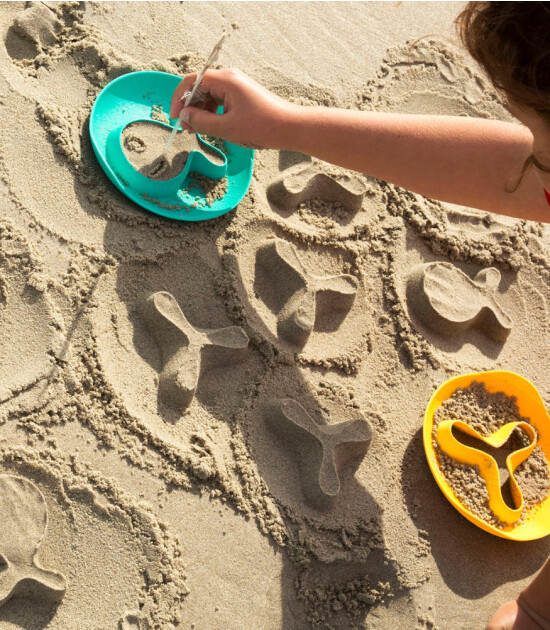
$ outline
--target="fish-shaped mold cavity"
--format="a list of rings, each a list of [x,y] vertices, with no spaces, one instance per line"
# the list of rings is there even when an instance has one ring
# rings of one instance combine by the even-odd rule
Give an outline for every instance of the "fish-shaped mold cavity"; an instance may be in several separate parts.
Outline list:
[[[48,515],[46,502],[40,490],[31,482],[23,478],[9,475],[0,475],[0,606],[7,602],[13,595],[26,595],[54,601],[62,599],[66,589],[66,578],[60,573],[42,568],[38,563],[36,556],[46,532]]]
[[[351,210],[356,212],[360,209],[366,193],[365,183],[358,176],[345,174],[339,175],[332,175],[323,171],[321,167],[315,164],[307,163],[294,166],[287,169],[269,185],[267,192],[268,199],[276,205],[289,210],[295,209],[301,203],[314,198],[319,198],[325,201],[340,202]]]
[[[177,133],[175,140],[166,157],[159,157],[163,147],[170,134],[170,129],[154,121],[137,121],[128,125],[122,132],[121,140],[124,153],[133,167],[148,178],[161,181],[171,179],[180,174],[184,169],[191,152],[198,151],[204,154],[207,159],[218,165],[223,165],[223,156],[198,136],[189,134],[182,130]]]
[[[417,266],[413,269],[407,280],[407,300],[411,309],[427,327],[444,336],[454,336],[462,333],[472,327],[477,327],[494,340],[500,342],[504,342],[512,329],[512,319],[500,305],[496,296],[501,277],[497,268],[486,268],[479,272],[473,280],[454,265],[443,262],[435,262]]]

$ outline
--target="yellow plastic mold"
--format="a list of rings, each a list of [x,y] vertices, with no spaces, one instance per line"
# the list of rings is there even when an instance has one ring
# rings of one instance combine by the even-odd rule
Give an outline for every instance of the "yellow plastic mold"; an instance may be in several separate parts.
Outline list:
[[[441,490],[454,507],[470,521],[485,531],[504,538],[515,540],[534,540],[550,534],[550,497],[528,511],[522,521],[517,522],[523,506],[521,494],[513,476],[514,469],[529,456],[535,446],[540,446],[548,463],[550,459],[550,418],[539,392],[528,380],[512,372],[493,371],[459,376],[447,381],[436,390],[429,402],[425,413],[423,434],[424,448],[431,471]],[[444,421],[439,424],[437,437],[438,443],[447,454],[462,463],[477,464],[488,486],[491,509],[507,524],[503,529],[492,526],[470,512],[457,498],[441,472],[433,446],[433,416],[436,409],[458,389],[468,387],[474,380],[483,383],[489,393],[503,392],[509,396],[515,396],[520,414],[530,419],[530,423],[509,423],[490,436],[484,438],[470,426],[458,421]],[[511,454],[507,459],[507,466],[510,473],[512,495],[519,508],[515,510],[507,506],[501,497],[498,468],[494,459],[486,453],[462,444],[455,439],[452,433],[452,426],[495,447],[503,445],[517,425],[530,437],[530,445]]]

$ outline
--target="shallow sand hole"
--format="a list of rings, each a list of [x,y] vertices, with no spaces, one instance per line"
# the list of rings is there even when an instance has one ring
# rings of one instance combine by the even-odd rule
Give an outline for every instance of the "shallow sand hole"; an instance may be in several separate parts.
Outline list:
[[[189,154],[193,151],[200,151],[212,162],[219,165],[223,164],[223,158],[209,146],[199,140],[197,136],[180,130],[176,136],[165,158],[160,157],[172,130],[153,122],[142,121],[130,124],[122,132],[122,144],[125,155],[135,169],[147,177],[154,180],[163,181],[176,177],[185,167]]]

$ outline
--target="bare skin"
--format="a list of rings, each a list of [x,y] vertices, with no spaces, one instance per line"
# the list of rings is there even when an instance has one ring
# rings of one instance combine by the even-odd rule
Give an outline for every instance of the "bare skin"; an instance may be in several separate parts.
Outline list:
[[[550,130],[546,124],[526,112],[521,124],[481,119],[446,116],[405,115],[326,108],[303,107],[292,104],[271,93],[239,70],[208,70],[201,84],[201,92],[207,96],[205,108],[187,107],[184,116],[186,129],[221,137],[237,144],[302,152],[335,164],[380,178],[431,198],[534,221],[550,221],[550,208],[544,196],[541,183],[532,169],[516,192],[506,192],[516,180],[526,157],[536,150],[538,159],[544,163],[545,155],[543,147],[550,147]],[[182,108],[181,95],[194,84],[196,73],[186,76],[173,95],[170,117],[176,117]],[[223,102],[225,113],[221,116],[212,113],[214,106]],[[545,186],[550,190],[550,175],[539,173]]]
[[[502,605],[493,616],[486,627],[486,630],[541,630],[540,626],[535,622],[518,606],[517,601],[509,601]]]
[[[533,152],[541,164],[550,164],[550,126],[535,114],[510,104],[510,110],[520,123],[510,123],[481,119],[444,116],[407,115],[296,106],[271,93],[241,71],[225,70],[208,70],[199,89],[206,98],[202,108],[190,107],[185,109],[182,126],[187,130],[220,137],[239,145],[301,152],[341,166],[380,178],[431,198],[534,221],[550,222],[550,208],[544,196],[543,186],[550,191],[550,174],[532,169],[514,193],[506,191],[515,182],[527,157]],[[540,626],[513,600],[500,607],[486,626],[486,630],[542,630]],[[550,559],[522,594],[529,606],[544,619],[550,619]],[[173,94],[170,116],[176,119],[183,106],[181,96],[194,85],[197,74],[188,74]],[[214,113],[219,104],[225,105],[222,117]]]

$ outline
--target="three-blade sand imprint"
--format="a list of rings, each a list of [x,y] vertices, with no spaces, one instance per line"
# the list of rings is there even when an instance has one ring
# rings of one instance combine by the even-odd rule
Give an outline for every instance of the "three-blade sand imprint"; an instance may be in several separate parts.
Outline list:
[[[270,185],[267,192],[268,199],[276,205],[289,210],[293,210],[301,203],[314,198],[320,198],[326,201],[339,202],[346,206],[353,211],[358,211],[361,207],[366,191],[366,187],[363,181],[355,175],[344,174],[338,175],[332,175],[323,171],[319,165],[310,163],[296,165],[287,169],[276,179]]]
[[[362,418],[331,425],[317,423],[297,401],[288,398],[270,401],[265,407],[265,417],[270,427],[296,454],[301,471],[302,490],[307,499],[319,508],[329,507],[340,491],[340,475],[343,468],[352,462],[359,464],[369,448],[373,433],[370,424]]]
[[[62,574],[42,568],[37,562],[36,557],[46,531],[48,515],[46,502],[40,490],[31,482],[23,478],[9,475],[0,475],[0,606],[7,602],[13,595],[22,593],[53,601],[61,600],[66,591],[66,580]]]
[[[510,317],[499,304],[496,295],[501,277],[499,270],[493,267],[484,269],[477,274],[473,280],[452,264],[443,262],[435,262],[413,268],[407,282],[407,299],[412,309],[425,325],[442,335],[449,336],[457,335],[472,327],[478,327],[495,340],[501,342],[505,341],[511,330],[513,323]]]
[[[318,307],[318,297],[323,296],[321,307],[328,311],[345,311],[351,309],[357,292],[357,281],[355,277],[347,274],[332,276],[315,276],[308,271],[299,258],[293,245],[283,239],[270,239],[257,252],[257,263],[262,266],[276,289],[282,295],[293,289],[292,295],[285,302],[277,316],[277,327],[279,336],[300,347],[304,346],[314,328]]]
[[[159,394],[169,405],[183,410],[189,406],[197,388],[201,370],[241,360],[246,354],[249,338],[241,327],[234,326],[218,329],[206,329],[196,328],[188,322],[174,297],[169,292],[156,292],[143,299],[140,308],[141,315],[161,349],[163,367],[159,376]],[[204,353],[206,347],[213,347],[212,355]]]

